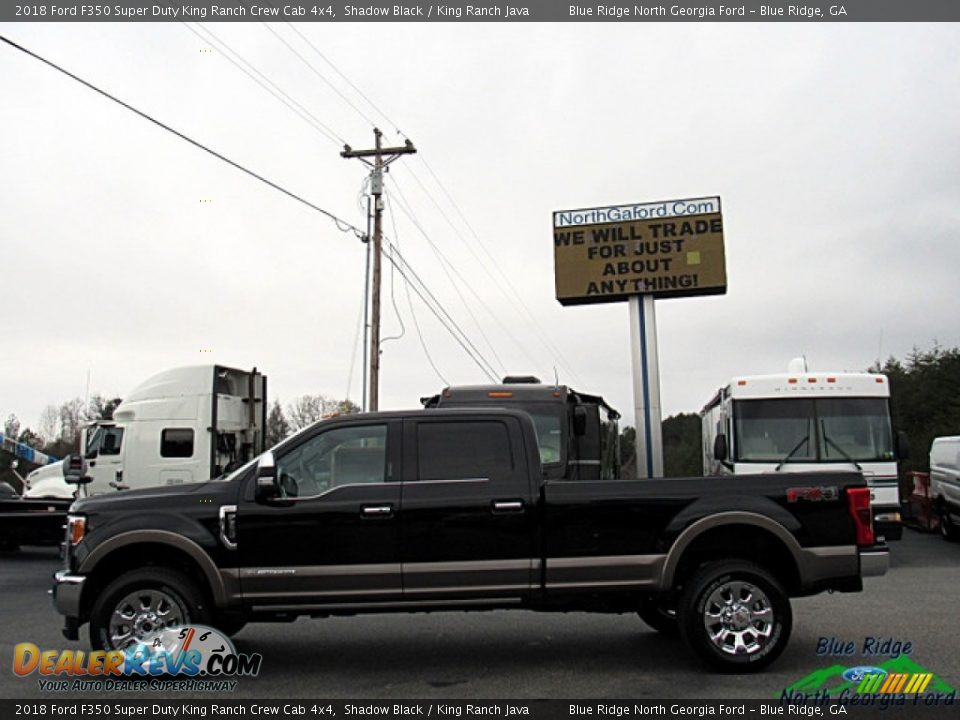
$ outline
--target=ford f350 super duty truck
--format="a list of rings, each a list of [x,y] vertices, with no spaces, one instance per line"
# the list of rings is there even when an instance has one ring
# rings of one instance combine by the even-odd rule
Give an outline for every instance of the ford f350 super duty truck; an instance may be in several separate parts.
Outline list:
[[[88,623],[91,645],[98,649],[123,649],[164,628],[192,623],[209,624],[230,635],[248,621],[283,621],[299,616],[494,608],[625,613],[657,607],[659,630],[677,630],[697,656],[721,670],[750,671],[766,666],[784,650],[792,628],[790,598],[827,590],[860,591],[863,577],[886,572],[888,549],[873,538],[869,491],[860,474],[838,472],[740,477],[649,480],[552,480],[544,478],[534,423],[529,413],[508,409],[435,409],[345,416],[323,421],[297,434],[223,479],[78,499],[68,516],[66,568],[55,576],[54,605],[66,618],[64,635],[76,641],[81,624]]]

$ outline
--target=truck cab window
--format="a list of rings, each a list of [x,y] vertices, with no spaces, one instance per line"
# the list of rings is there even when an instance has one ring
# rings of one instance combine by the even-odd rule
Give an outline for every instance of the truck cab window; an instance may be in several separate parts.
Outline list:
[[[173,429],[164,429],[161,434],[161,448],[160,453],[161,457],[180,458],[192,457],[194,444],[194,433],[193,429],[187,428],[177,428]]]
[[[121,449],[124,428],[116,427],[103,427],[99,447],[99,454],[106,456],[114,456],[119,454]]]
[[[386,480],[387,425],[371,425],[336,428],[316,435],[277,459],[277,472],[281,487],[287,494],[302,497],[316,496],[338,486],[357,484],[382,483]]]
[[[422,422],[417,427],[418,480],[504,479],[512,475],[514,467],[508,430],[504,423],[495,421],[460,422]]]

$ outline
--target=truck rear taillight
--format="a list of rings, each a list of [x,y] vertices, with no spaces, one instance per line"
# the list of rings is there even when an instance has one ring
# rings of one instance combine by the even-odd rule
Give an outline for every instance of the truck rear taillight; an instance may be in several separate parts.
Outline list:
[[[875,539],[872,522],[872,517],[870,501],[872,496],[868,487],[847,488],[848,509],[856,527],[856,542],[858,546],[869,546],[875,544]]]

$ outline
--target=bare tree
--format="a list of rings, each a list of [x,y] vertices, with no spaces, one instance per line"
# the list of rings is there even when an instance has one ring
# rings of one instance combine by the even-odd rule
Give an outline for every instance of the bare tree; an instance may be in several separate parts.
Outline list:
[[[60,412],[57,406],[51,404],[46,406],[41,414],[39,424],[39,435],[48,443],[53,443],[59,438],[60,432]]]
[[[71,445],[79,441],[81,424],[86,420],[84,409],[84,404],[81,398],[75,398],[62,404],[59,411],[60,419],[60,440],[64,443]]]
[[[285,417],[279,400],[275,399],[270,409],[266,423],[266,433],[265,435],[266,447],[272,447],[280,442],[288,436],[291,432],[291,428],[290,424]]]
[[[19,435],[21,424],[16,415],[11,413],[5,422],[4,427],[4,435],[16,441]]]
[[[360,411],[359,407],[349,400],[335,400],[323,395],[303,395],[292,404],[288,406],[287,414],[290,426],[295,431],[312,424],[326,417],[342,414],[352,414]]]

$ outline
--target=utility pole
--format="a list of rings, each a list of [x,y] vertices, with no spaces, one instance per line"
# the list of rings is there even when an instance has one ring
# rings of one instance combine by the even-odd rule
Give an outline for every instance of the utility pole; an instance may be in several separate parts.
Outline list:
[[[340,157],[347,158],[358,158],[372,168],[371,173],[371,191],[374,201],[373,261],[371,329],[369,352],[369,376],[368,411],[378,411],[380,352],[380,324],[381,306],[380,299],[381,277],[383,189],[383,173],[385,168],[402,155],[415,153],[416,149],[408,138],[402,147],[382,147],[382,132],[374,127],[375,145],[374,149],[364,150],[353,150],[349,145],[345,145]]]

